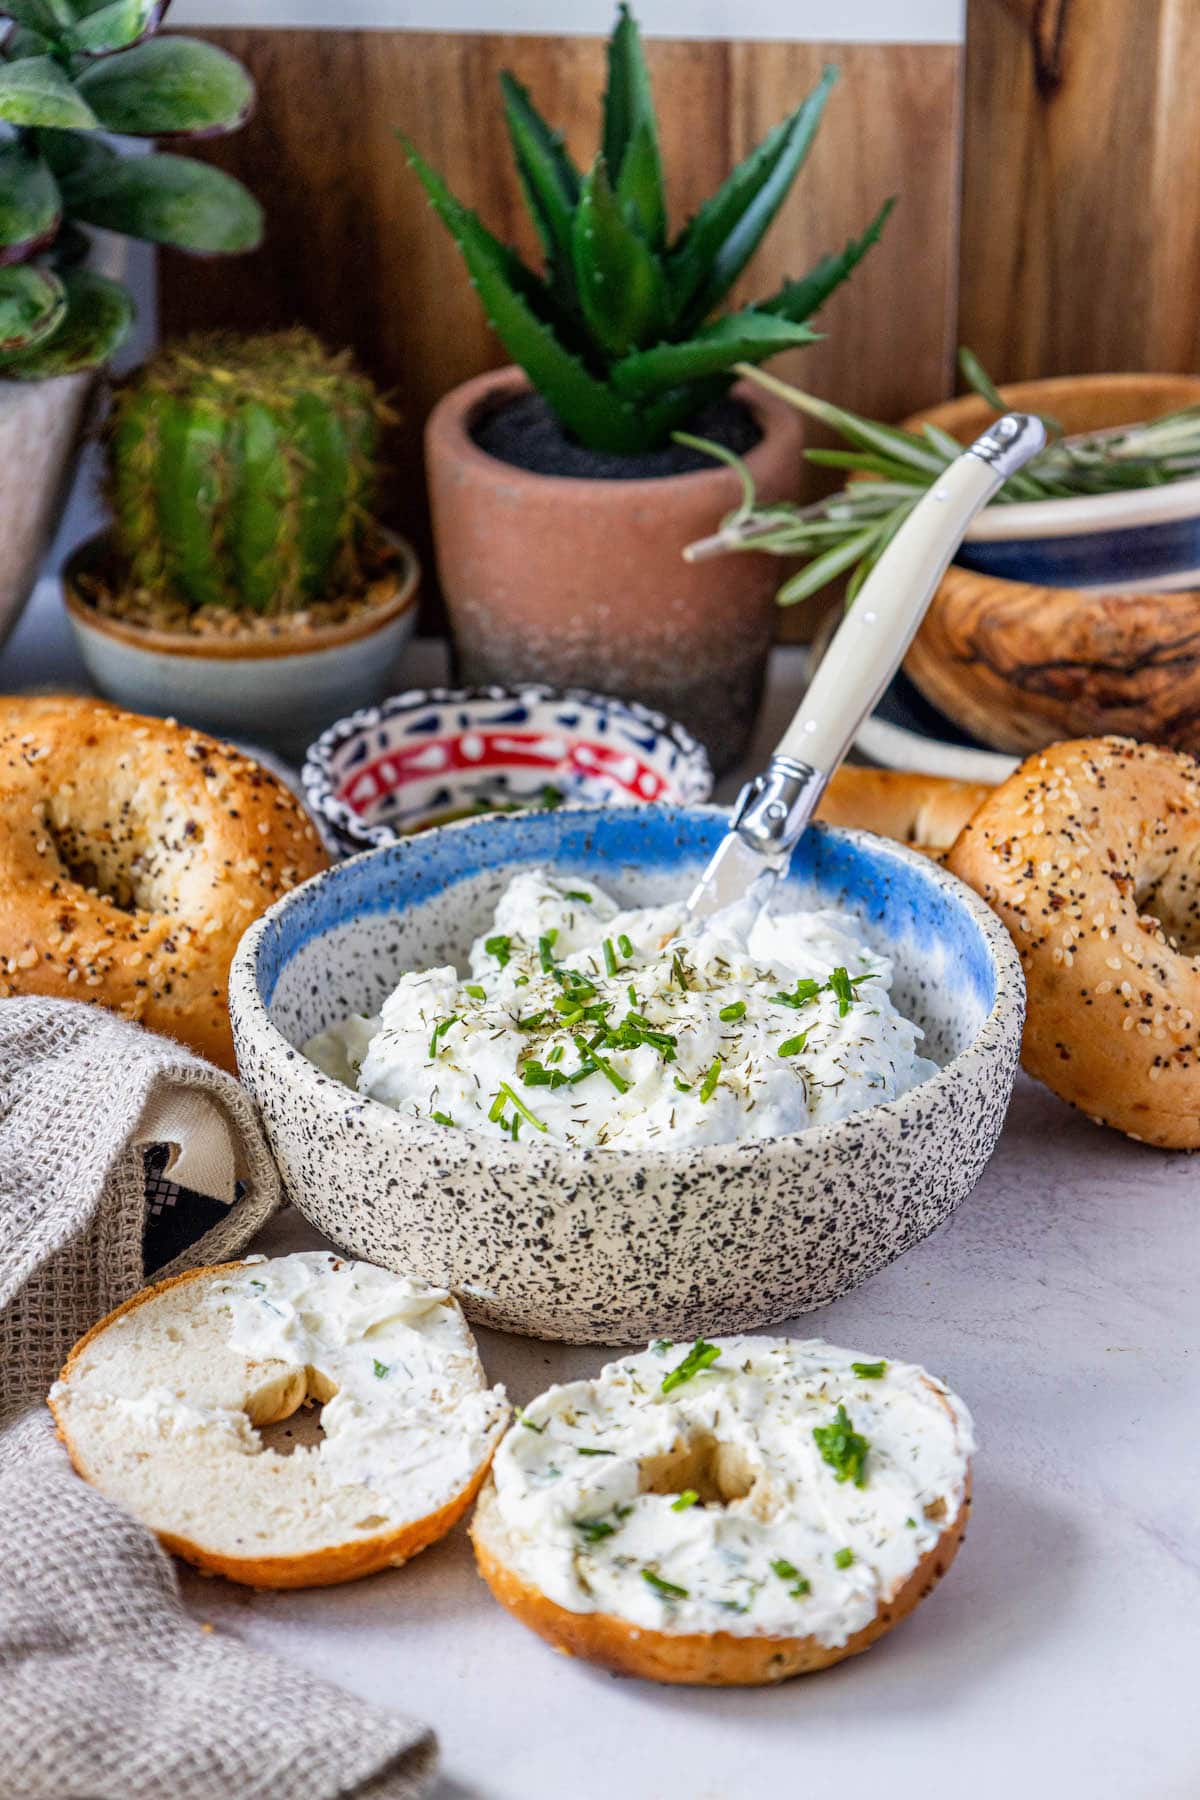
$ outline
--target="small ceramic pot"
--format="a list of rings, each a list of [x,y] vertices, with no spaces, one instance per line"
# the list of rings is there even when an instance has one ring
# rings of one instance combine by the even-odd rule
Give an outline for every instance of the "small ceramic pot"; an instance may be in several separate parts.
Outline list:
[[[514,873],[537,864],[594,879],[629,905],[660,904],[687,892],[728,827],[724,812],[659,806],[495,815],[442,827],[348,860],[294,890],[246,931],[230,972],[230,1008],[241,1077],[259,1104],[274,1156],[296,1206],[338,1245],[358,1257],[450,1286],[473,1319],[507,1331],[574,1342],[623,1343],[759,1328],[822,1305],[848,1291],[934,1230],[971,1190],[998,1139],[1014,1079],[1025,1007],[1021,964],[1005,927],[966,885],[920,854],[867,834],[814,826],[804,834],[786,879],[790,899],[802,906],[842,906],[858,918],[866,941],[894,961],[896,1004],[920,1025],[938,1072],[898,1099],[795,1135],[688,1149],[612,1151],[503,1140],[402,1116],[322,1073],[300,1054],[305,1041],[355,1012],[374,1013],[404,971],[464,960]]]
[[[399,657],[415,629],[420,565],[407,542],[385,531],[386,542],[396,553],[395,587],[390,599],[363,615],[295,637],[229,639],[191,636],[145,627],[100,614],[81,593],[79,576],[105,568],[109,552],[106,534],[89,541],[70,558],[63,572],[64,601],[81,655],[97,691],[132,710],[170,716],[213,733],[261,743],[297,761],[313,737],[338,716],[361,703],[379,700],[391,690]]]
[[[519,688],[413,690],[356,713],[332,726],[310,748],[301,773],[305,799],[334,847],[347,854],[393,842],[400,836],[462,815],[552,806],[565,800],[591,805],[638,801],[689,805],[707,801],[713,788],[712,772],[704,749],[678,724],[635,704],[577,690],[564,693],[532,684]]]
[[[622,695],[679,719],[705,746],[719,775],[743,756],[759,705],[773,626],[780,565],[772,558],[740,555],[689,565],[681,558],[685,545],[712,532],[741,499],[739,479],[725,466],[660,478],[593,480],[530,473],[487,454],[471,435],[481,416],[513,399],[529,386],[520,370],[506,369],[471,380],[444,396],[426,426],[426,453],[439,576],[454,635],[459,672],[466,683],[512,685],[531,679]],[[763,437],[744,457],[764,504],[795,496],[801,471],[802,421],[796,410],[749,384],[734,390],[758,423]]]
[[[1115,732],[1194,751],[1200,750],[1200,590],[1168,584],[1162,571],[1200,563],[1200,481],[1102,496],[990,508],[976,521],[936,593],[905,659],[904,671],[926,703],[987,749],[1022,756],[1058,740]],[[1003,391],[1007,404],[1054,415],[1067,433],[1088,432],[1157,417],[1200,401],[1200,377],[1099,374],[1009,385]],[[931,422],[966,442],[982,429],[993,413],[979,397],[968,396],[915,416],[907,425]],[[1138,578],[1148,570],[1157,579],[1143,588]]]

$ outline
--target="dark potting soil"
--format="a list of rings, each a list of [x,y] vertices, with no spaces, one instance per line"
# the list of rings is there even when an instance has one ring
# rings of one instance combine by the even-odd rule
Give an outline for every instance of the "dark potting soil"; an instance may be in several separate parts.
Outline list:
[[[484,414],[471,430],[474,442],[492,457],[537,474],[599,480],[663,478],[716,467],[712,457],[673,441],[659,450],[625,455],[588,449],[570,437],[539,393],[523,393],[507,404]],[[748,406],[727,395],[699,412],[687,427],[692,435],[709,438],[739,455],[745,455],[763,436]]]

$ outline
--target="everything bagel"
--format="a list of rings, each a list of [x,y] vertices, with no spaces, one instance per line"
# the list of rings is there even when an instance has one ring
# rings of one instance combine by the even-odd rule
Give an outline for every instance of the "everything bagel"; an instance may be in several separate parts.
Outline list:
[[[177,1039],[223,1067],[235,1067],[225,991],[229,964],[245,927],[283,893],[327,865],[314,829],[288,788],[234,747],[173,722],[133,714],[85,697],[51,696],[0,700],[0,995],[33,994],[96,1002]]]
[[[1029,1002],[1021,1057],[1026,1070],[1091,1117],[1148,1143],[1171,1148],[1200,1148],[1200,766],[1189,755],[1109,736],[1059,744],[1032,756],[985,800],[951,849],[947,865],[981,894],[1007,924],[1024,962]]]

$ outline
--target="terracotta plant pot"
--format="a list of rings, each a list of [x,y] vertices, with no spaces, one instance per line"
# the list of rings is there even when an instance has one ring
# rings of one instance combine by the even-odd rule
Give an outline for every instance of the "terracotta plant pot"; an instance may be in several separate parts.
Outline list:
[[[382,534],[395,556],[385,579],[392,590],[379,604],[345,621],[276,637],[206,637],[152,628],[103,614],[87,599],[79,578],[100,575],[111,585],[113,579],[107,534],[89,541],[70,558],[63,572],[64,601],[82,659],[99,693],[135,711],[169,715],[215,734],[253,741],[298,761],[312,740],[333,721],[357,707],[374,703],[392,691],[395,666],[415,627],[420,570],[415,554],[404,540],[385,530]]]
[[[943,579],[905,661],[904,670],[926,699],[955,724],[993,749],[1023,755],[1057,740],[1115,732],[1195,751],[1200,750],[1200,591],[1048,586],[986,574],[954,564]],[[1052,414],[1069,434],[1145,420],[1200,402],[1200,379],[1191,376],[1099,375],[1012,384],[1002,391],[1009,405]],[[928,420],[968,442],[993,416],[984,402],[971,395],[916,415],[909,427]]]
[[[428,420],[426,448],[439,575],[454,635],[460,678],[466,683],[507,685],[533,679],[562,687],[581,686],[641,702],[679,720],[706,746],[718,774],[743,756],[757,712],[773,630],[780,566],[771,558],[738,555],[689,566],[681,558],[685,545],[711,532],[741,498],[738,477],[725,466],[661,478],[607,480],[534,474],[495,458],[476,444],[471,430],[485,412],[502,406],[529,387],[521,371],[507,368],[467,382],[444,397]],[[747,385],[736,390],[764,433],[745,458],[763,502],[794,495],[801,467],[802,420],[788,405]]]

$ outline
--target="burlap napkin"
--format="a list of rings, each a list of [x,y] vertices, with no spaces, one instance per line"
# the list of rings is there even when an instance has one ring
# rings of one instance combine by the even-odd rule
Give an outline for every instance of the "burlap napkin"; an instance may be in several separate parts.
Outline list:
[[[55,1438],[43,1398],[71,1345],[93,1322],[146,1283],[146,1143],[167,1143],[173,1181],[225,1204],[197,1206],[208,1228],[157,1274],[235,1256],[280,1201],[280,1188],[250,1101],[235,1081],[175,1045],[82,1004],[9,998],[0,1002],[0,1670],[0,1800],[412,1800],[429,1790],[437,1756],[431,1732],[195,1624],[182,1607],[172,1563],[148,1532],[75,1475]]]

